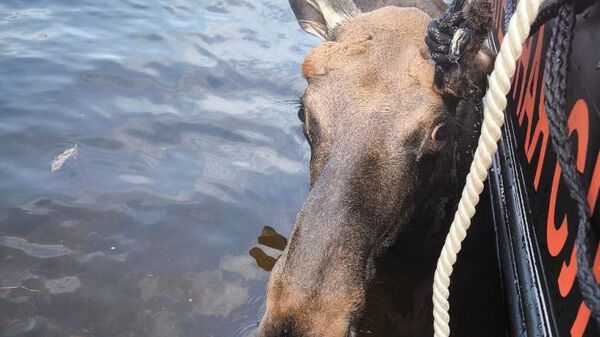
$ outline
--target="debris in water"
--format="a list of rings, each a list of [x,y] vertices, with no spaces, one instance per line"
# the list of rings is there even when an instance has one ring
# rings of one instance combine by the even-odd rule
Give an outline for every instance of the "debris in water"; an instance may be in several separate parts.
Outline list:
[[[77,155],[77,144],[75,144],[75,146],[71,148],[68,148],[65,150],[60,154],[56,156],[51,164],[51,172],[55,172],[61,169],[64,164],[69,158],[74,157]]]
[[[35,292],[45,294],[44,292],[39,290],[33,289],[23,286],[8,286],[4,287],[0,287],[0,290],[6,290],[21,289],[32,292]]]

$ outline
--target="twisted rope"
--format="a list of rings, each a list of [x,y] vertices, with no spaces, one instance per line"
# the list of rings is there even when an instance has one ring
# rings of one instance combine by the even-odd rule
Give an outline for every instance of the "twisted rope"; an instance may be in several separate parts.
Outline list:
[[[484,98],[484,119],[482,125],[482,129],[478,144],[455,216],[440,255],[434,276],[433,295],[434,337],[448,337],[450,333],[449,320],[449,290],[451,274],[463,241],[471,224],[471,219],[475,213],[475,207],[479,201],[479,196],[484,187],[483,183],[487,177],[492,161],[492,156],[497,150],[497,142],[501,136],[501,127],[505,121],[503,112],[507,103],[506,97],[511,87],[510,77],[514,74],[517,60],[521,54],[523,43],[529,35],[530,27],[537,15],[543,0],[520,0],[515,12],[510,21],[508,29],[495,62],[494,69],[489,78],[489,87]]]
[[[593,274],[589,248],[591,244],[590,237],[592,233],[591,228],[585,190],[577,168],[569,136],[566,96],[567,83],[568,63],[575,24],[575,5],[571,3],[564,3],[557,11],[557,21],[554,27],[549,46],[545,66],[546,71],[545,84],[545,107],[549,122],[549,128],[552,145],[561,169],[563,179],[570,196],[577,206],[577,212],[579,220],[575,244],[576,248],[577,278],[579,288],[585,303],[590,309],[598,325],[600,326],[600,287],[597,283]]]
[[[536,33],[543,24],[557,16],[558,11],[566,4],[573,0],[554,0],[553,2],[549,2],[544,5],[540,10],[534,22],[532,23],[530,31],[530,36]]]

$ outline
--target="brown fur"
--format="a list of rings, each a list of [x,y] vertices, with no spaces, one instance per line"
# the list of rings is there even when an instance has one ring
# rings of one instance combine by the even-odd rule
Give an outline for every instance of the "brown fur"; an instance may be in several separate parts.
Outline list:
[[[313,299],[307,299],[305,293],[293,286],[284,285],[284,281],[278,280],[272,280],[267,306],[272,309],[268,318],[274,322],[265,324],[277,332],[288,330],[301,330],[307,335],[314,336],[333,337],[343,335],[349,327],[348,313],[360,303],[362,295],[360,291],[348,292],[344,294],[328,295]]]
[[[433,86],[434,64],[427,54],[424,39],[430,16],[416,8],[384,7],[355,17],[326,35],[331,41],[324,42],[308,54],[302,65],[302,72],[309,84],[302,98],[305,113],[304,132],[311,146],[311,190],[298,216],[288,246],[274,267],[269,281],[266,311],[257,333],[262,337],[343,337],[350,333],[362,333],[368,307],[369,290],[378,273],[376,268],[383,255],[401,241],[406,272],[398,277],[408,277],[406,301],[401,303],[406,313],[406,322],[396,336],[430,335],[430,325],[426,315],[429,306],[422,303],[429,298],[432,268],[443,237],[442,219],[447,219],[448,200],[455,195],[457,174],[457,144],[461,139],[460,128],[445,141],[432,140],[432,132],[439,124],[458,125],[465,122],[465,116],[448,110],[438,90]],[[317,20],[315,13],[311,12],[311,20]]]

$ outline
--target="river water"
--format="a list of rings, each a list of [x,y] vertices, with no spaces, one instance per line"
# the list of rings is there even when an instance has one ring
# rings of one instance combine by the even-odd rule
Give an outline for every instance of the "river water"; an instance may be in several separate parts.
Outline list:
[[[259,269],[247,252],[255,246],[262,227],[268,225],[287,235],[308,188],[307,168],[308,149],[302,137],[294,102],[305,85],[299,73],[299,61],[318,40],[300,31],[286,0],[163,0],[1,0],[0,5],[0,337],[115,337],[252,336],[263,309],[267,272]],[[278,251],[262,248],[276,258]]]

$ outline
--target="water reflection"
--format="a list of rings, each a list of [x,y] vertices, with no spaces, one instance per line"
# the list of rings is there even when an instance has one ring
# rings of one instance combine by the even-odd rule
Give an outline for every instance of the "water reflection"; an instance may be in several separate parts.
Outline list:
[[[51,245],[37,244],[28,242],[26,239],[16,237],[6,236],[0,236],[0,246],[16,249],[20,250],[26,254],[33,257],[44,258],[49,258],[63,256],[71,253],[71,250],[63,245],[49,244]]]
[[[0,336],[79,336],[161,336],[251,336],[261,315],[267,273],[257,267],[247,251],[254,246],[257,231],[267,223],[283,234],[289,233],[294,216],[307,191],[307,151],[291,103],[305,85],[299,74],[299,60],[316,41],[300,31],[286,1],[164,1],[110,0],[101,2],[58,0],[5,0],[0,5],[0,239]],[[77,156],[70,157],[53,173],[49,168],[58,155],[77,144]]]
[[[254,247],[249,251],[249,255],[255,260],[257,266],[263,270],[269,272],[272,270],[279,256],[279,252],[283,251],[287,245],[287,239],[273,228],[269,226],[264,226],[257,240],[259,244],[272,249],[276,251],[276,258],[268,254],[260,247]]]

